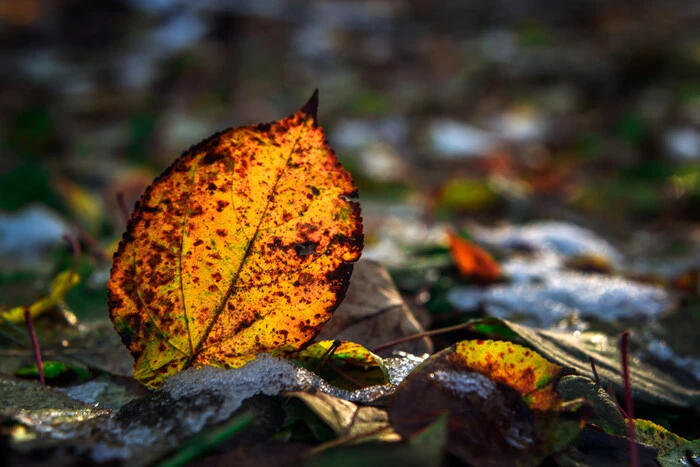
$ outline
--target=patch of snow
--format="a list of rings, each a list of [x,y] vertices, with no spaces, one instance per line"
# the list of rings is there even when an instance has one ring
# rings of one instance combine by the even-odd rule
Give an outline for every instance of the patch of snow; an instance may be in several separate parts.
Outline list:
[[[63,241],[62,236],[71,232],[68,223],[53,211],[40,205],[31,205],[15,213],[0,213],[0,256],[7,265],[13,264],[17,268],[39,267],[46,252],[54,246]]]
[[[456,394],[472,393],[484,400],[489,399],[497,389],[495,381],[477,372],[456,372],[439,370],[432,373],[427,377],[436,381],[441,385]]]
[[[432,150],[440,157],[447,158],[459,158],[479,156],[483,156],[496,148],[498,142],[494,135],[488,132],[464,123],[452,120],[441,119],[430,123],[428,127],[427,137]]]
[[[518,321],[537,326],[549,327],[569,317],[593,318],[603,321],[614,321],[622,319],[648,319],[659,315],[671,306],[671,299],[664,289],[648,285],[636,283],[627,279],[569,272],[562,272],[544,277],[542,283],[519,283],[495,286],[489,288],[457,287],[449,292],[448,300],[455,308],[465,311],[473,311],[482,305],[489,315],[505,319],[516,317]]]
[[[700,132],[696,129],[690,126],[672,129],[668,131],[664,138],[666,149],[670,157],[676,160],[685,162],[696,161],[700,159]]]
[[[104,381],[90,381],[79,385],[62,388],[56,388],[56,390],[61,392],[74,399],[87,403],[94,403],[97,401],[98,397],[107,387],[108,383]]]
[[[561,257],[550,253],[538,254],[532,258],[523,258],[515,257],[508,259],[501,264],[501,268],[505,276],[509,278],[512,283],[528,283],[541,281],[545,278],[559,272],[563,267],[563,263]]]
[[[207,426],[227,420],[240,407],[244,400],[259,394],[276,395],[286,391],[307,390],[312,387],[336,397],[355,402],[369,403],[393,393],[396,387],[424,358],[400,352],[397,357],[384,359],[391,383],[352,391],[342,390],[331,385],[317,375],[295,365],[290,361],[263,354],[239,369],[228,369],[206,366],[198,369],[190,368],[167,379],[160,391],[151,396],[150,406],[140,411],[139,417],[131,417],[127,420],[109,419],[105,425],[105,441],[97,444],[92,451],[92,459],[97,462],[131,459],[148,449],[174,447],[182,440],[197,433]],[[156,398],[160,392],[161,399]]]
[[[590,230],[569,223],[554,221],[545,221],[522,226],[507,226],[490,229],[491,228],[476,227],[472,229],[472,234],[478,242],[497,247],[512,249],[527,249],[539,252],[549,252],[567,257],[586,256],[598,256],[606,259],[613,265],[621,263],[622,255],[608,242]]]

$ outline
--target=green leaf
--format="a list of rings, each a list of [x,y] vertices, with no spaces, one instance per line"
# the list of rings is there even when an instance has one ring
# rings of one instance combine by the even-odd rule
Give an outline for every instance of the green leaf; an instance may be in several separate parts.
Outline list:
[[[91,376],[91,373],[85,369],[75,366],[70,366],[58,361],[47,360],[43,362],[44,375],[48,379],[53,379],[71,372],[75,372],[82,382]],[[29,366],[18,369],[13,374],[16,376],[39,378],[38,366],[34,364]]]
[[[659,454],[665,454],[677,447],[687,444],[688,440],[669,431],[663,427],[648,420],[638,419],[634,419],[637,438],[640,442],[651,445],[659,449]]]
[[[663,467],[668,467],[697,465],[700,461],[700,439],[679,446],[662,455],[658,456],[657,460],[661,465]],[[691,459],[696,464],[693,464],[688,460]]]
[[[607,433],[625,436],[627,433],[627,426],[615,403],[604,389],[592,380],[586,377],[577,376],[567,376],[561,379],[558,390],[562,397],[567,401],[579,398],[583,398],[589,402],[593,408],[594,414],[588,421],[603,429]]]

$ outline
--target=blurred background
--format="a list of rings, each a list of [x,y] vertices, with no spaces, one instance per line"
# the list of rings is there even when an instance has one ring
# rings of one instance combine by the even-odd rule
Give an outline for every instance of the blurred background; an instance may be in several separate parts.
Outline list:
[[[0,15],[0,302],[6,306],[27,302],[71,256],[60,235],[69,232],[78,237],[89,255],[81,275],[90,279],[72,291],[72,308],[85,316],[106,314],[104,285],[109,273],[109,259],[125,224],[115,197],[122,191],[130,208],[153,178],[189,146],[223,128],[275,120],[296,111],[318,87],[320,91],[320,121],[340,159],[354,175],[360,191],[367,234],[366,256],[391,265],[406,259],[404,245],[444,241],[444,232],[434,226],[449,224],[459,229],[475,222],[488,226],[554,218],[594,229],[632,255],[691,254],[697,250],[700,190],[700,3],[695,1],[543,0],[402,1],[398,0],[243,0],[189,2],[182,0],[1,0]]]

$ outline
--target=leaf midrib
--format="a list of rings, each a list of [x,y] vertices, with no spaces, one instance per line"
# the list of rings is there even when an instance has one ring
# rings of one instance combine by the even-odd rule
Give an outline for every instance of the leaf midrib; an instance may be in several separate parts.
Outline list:
[[[194,349],[191,356],[188,358],[186,366],[189,366],[197,357],[202,350],[204,345],[217,322],[227,303],[236,290],[235,286],[246,262],[251,253],[259,232],[263,221],[266,217],[270,206],[270,198],[267,196],[267,201],[254,232],[248,243],[247,247],[228,288],[215,312],[214,316],[208,324],[201,338]],[[305,131],[307,123],[312,118],[307,114],[297,138],[294,142],[288,155],[273,185],[270,190],[271,195],[276,192],[279,182],[283,176],[287,167],[302,136]]]

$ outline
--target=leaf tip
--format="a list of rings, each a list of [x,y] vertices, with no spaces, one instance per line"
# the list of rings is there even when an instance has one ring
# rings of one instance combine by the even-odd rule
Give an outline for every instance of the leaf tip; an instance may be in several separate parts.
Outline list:
[[[301,108],[300,112],[306,114],[310,116],[315,120],[317,119],[318,100],[319,91],[317,87],[305,105]]]

